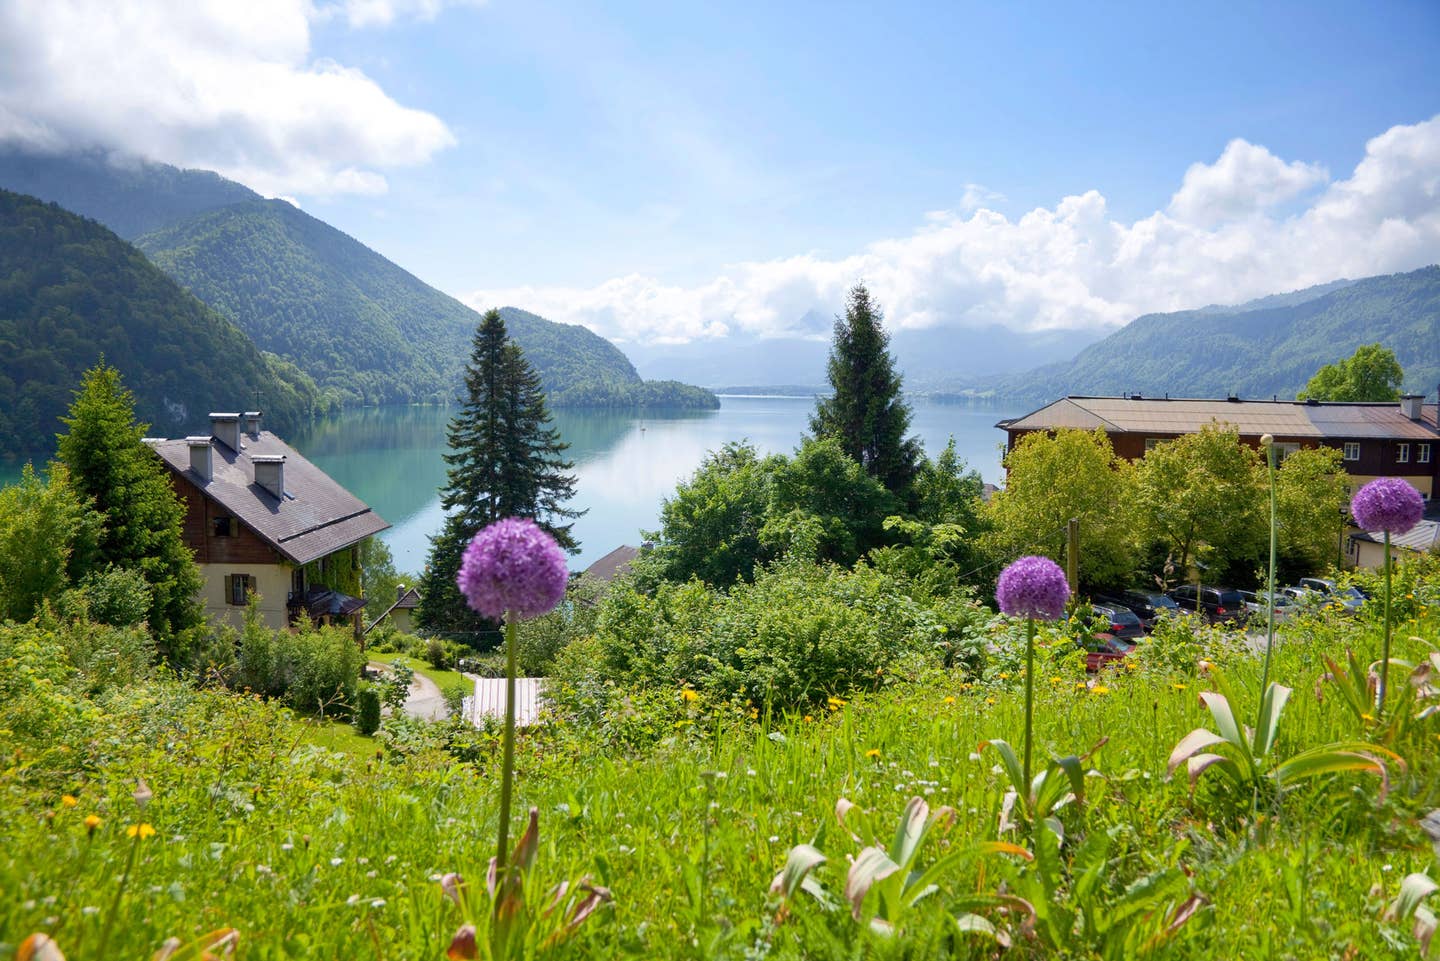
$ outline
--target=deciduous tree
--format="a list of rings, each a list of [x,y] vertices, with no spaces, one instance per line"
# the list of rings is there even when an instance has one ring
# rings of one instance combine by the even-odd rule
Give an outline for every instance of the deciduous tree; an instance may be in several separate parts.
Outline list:
[[[1358,347],[1353,356],[1320,368],[1296,398],[1326,401],[1369,401],[1378,402],[1398,400],[1404,379],[1404,373],[1393,351],[1377,343]]]
[[[18,483],[0,488],[0,620],[28,621],[44,599],[56,602],[64,591],[78,583],[96,562],[102,518],[92,510],[71,484],[68,469],[62,464],[54,464],[43,481],[28,462]]]

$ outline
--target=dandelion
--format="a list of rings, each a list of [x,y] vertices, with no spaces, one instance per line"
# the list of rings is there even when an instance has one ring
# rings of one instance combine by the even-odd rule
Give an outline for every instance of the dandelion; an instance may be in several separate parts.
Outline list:
[[[997,582],[996,599],[1002,611],[1009,616],[1024,616],[1027,620],[1025,697],[1024,752],[1023,778],[1025,783],[1030,783],[1032,749],[1035,619],[1053,621],[1065,616],[1065,607],[1071,592],[1063,571],[1050,559],[1037,556],[1026,556],[1018,559],[1005,568]]]
[[[1383,477],[1364,485],[1352,500],[1351,509],[1358,526],[1367,531],[1384,531],[1384,630],[1380,673],[1376,696],[1378,711],[1383,714],[1388,682],[1388,672],[1392,634],[1391,625],[1392,560],[1391,553],[1391,534],[1406,534],[1420,521],[1424,512],[1424,498],[1414,487],[1400,478]]]
[[[1089,691],[1094,695],[1105,695],[1109,693],[1109,688],[1102,684],[1097,684]]]
[[[697,692],[690,688],[686,688],[681,690],[681,696],[682,700],[688,703],[698,701],[700,696]]]
[[[875,760],[879,760],[881,757],[881,750],[873,748],[865,752],[865,757]]]
[[[83,823],[89,835],[93,835],[94,831],[102,824],[102,819],[94,813],[86,816]]]
[[[827,705],[831,711],[839,711],[847,702],[843,699],[835,696],[832,696],[827,699]]]
[[[947,705],[952,705],[957,702],[954,695],[944,697],[943,703]]]
[[[148,823],[143,822],[139,824],[133,824],[127,827],[127,837],[133,838],[146,839],[155,835],[156,831],[152,825]]]
[[[1176,691],[1183,691],[1187,689],[1187,685],[1182,683],[1172,683],[1172,689]]]
[[[61,801],[62,805],[67,808],[75,808],[78,804],[78,799],[72,795],[67,794],[62,796]]]
[[[1049,683],[1052,685],[1057,685],[1062,683],[1062,678],[1058,676],[1051,676],[1049,679]]]
[[[993,697],[987,697],[985,700],[985,704],[988,706],[992,706],[996,703],[996,699]]]
[[[1001,680],[1008,680],[1010,676],[1008,672],[1000,672],[997,677]]]
[[[809,714],[805,714],[803,717],[803,721],[807,723],[812,722],[814,718]]]

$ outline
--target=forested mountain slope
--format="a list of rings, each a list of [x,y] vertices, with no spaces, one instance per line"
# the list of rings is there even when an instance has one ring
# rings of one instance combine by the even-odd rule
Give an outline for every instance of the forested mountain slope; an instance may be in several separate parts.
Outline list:
[[[82,372],[101,358],[118,369],[137,400],[137,413],[157,434],[178,435],[203,426],[210,411],[249,408],[258,401],[270,423],[283,430],[310,415],[320,400],[314,383],[288,363],[263,355],[243,332],[177,285],[136,249],[103,226],[35,198],[0,190],[0,454],[48,454]]]
[[[264,349],[290,359],[312,376],[325,392],[345,404],[446,401],[456,396],[479,314],[433,288],[354,239],[281,200],[255,200],[206,212],[143,236],[136,242],[154,262],[197,296],[236,322]],[[580,405],[633,406],[643,403],[699,407],[714,406],[713,395],[681,385],[645,385],[617,347],[582,327],[556,324],[513,307],[506,312],[507,327],[540,375],[553,406]]]
[[[259,195],[240,184],[209,171],[188,169],[136,159],[121,161],[94,154],[38,154],[13,150],[0,151],[0,188],[40,198],[97,221],[127,240],[207,210],[240,202],[260,199]]]
[[[1393,351],[1406,372],[1405,390],[1433,395],[1440,380],[1440,265],[1408,273],[1373,277],[1338,286],[1326,285],[1321,296],[1302,298],[1303,292],[1273,299],[1274,307],[1213,308],[1143,316],[1079,353],[1072,361],[1050,364],[1000,382],[995,394],[1004,400],[1040,404],[1064,395],[1117,395],[1124,392],[1191,397],[1217,397],[1234,393],[1244,397],[1294,397],[1319,367],[1347,357],[1360,345],[1378,342]]]

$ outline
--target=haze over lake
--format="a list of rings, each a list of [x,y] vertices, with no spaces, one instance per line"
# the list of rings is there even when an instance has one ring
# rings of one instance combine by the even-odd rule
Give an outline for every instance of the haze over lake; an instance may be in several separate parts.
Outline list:
[[[691,475],[708,453],[729,442],[747,439],[763,453],[790,453],[799,443],[814,405],[813,398],[724,396],[719,411],[674,413],[563,410],[555,412],[554,422],[569,446],[578,480],[574,506],[588,511],[574,526],[582,551],[570,561],[572,569],[581,569],[621,544],[640,544],[640,530],[655,530],[662,500],[673,493],[678,481]],[[367,503],[394,526],[383,535],[399,569],[415,573],[423,568],[430,538],[443,522],[437,489],[445,482],[446,423],[456,408],[384,407],[355,410],[318,422],[288,438],[290,444]],[[1000,483],[1002,432],[994,428],[995,421],[1024,412],[1000,407],[943,404],[912,398],[912,433],[920,438],[928,454],[938,453],[953,434],[959,455],[989,482]]]

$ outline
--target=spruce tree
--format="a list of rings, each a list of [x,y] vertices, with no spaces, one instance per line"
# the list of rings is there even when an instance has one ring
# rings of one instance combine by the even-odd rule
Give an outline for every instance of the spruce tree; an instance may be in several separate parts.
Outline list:
[[[161,459],[141,441],[149,425],[135,423],[133,394],[123,386],[119,371],[102,361],[86,372],[63,423],[70,429],[58,437],[57,460],[68,468],[74,489],[104,517],[98,544],[99,563],[139,572],[152,589],[147,623],[161,653],[173,661],[183,661],[190,632],[204,621],[198,598],[203,580],[183,536],[184,507],[173,487]]]
[[[816,439],[835,438],[844,451],[890,491],[909,501],[921,454],[918,440],[906,437],[910,422],[910,409],[901,396],[901,377],[895,372],[881,315],[863,284],[858,284],[849,292],[845,314],[836,318],[833,341],[828,362],[828,377],[833,390],[832,397],[820,399],[809,425]]]
[[[447,515],[442,531],[432,538],[431,553],[422,581],[417,624],[427,630],[448,633],[487,632],[498,627],[469,609],[454,582],[465,547],[479,530],[504,517],[531,518],[569,552],[579,551],[572,533],[573,520],[581,514],[563,506],[574,494],[573,464],[563,456],[568,447],[551,425],[539,377],[509,336],[497,309],[485,313],[473,339],[472,354],[465,374],[465,404],[448,425],[448,481],[440,499]]]

